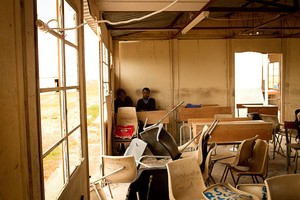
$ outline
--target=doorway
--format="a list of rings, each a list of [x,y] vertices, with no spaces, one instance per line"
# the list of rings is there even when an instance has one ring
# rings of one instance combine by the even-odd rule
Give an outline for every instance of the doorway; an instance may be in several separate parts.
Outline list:
[[[270,105],[274,105],[278,106],[278,115],[280,120],[281,104],[281,80],[282,58],[281,54],[272,53],[268,53],[264,54],[257,52],[244,52],[240,53],[235,53],[235,117],[247,117],[247,108],[238,108],[237,104],[253,104]]]

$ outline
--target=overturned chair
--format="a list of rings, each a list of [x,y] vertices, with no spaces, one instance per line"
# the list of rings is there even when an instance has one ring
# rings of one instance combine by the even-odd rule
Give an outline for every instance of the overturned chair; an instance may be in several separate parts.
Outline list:
[[[104,186],[108,186],[111,197],[113,199],[113,195],[110,186],[110,184],[115,183],[130,183],[136,178],[137,174],[137,172],[136,163],[133,155],[123,156],[106,156],[102,155],[101,157],[102,161],[101,170],[102,176],[97,180],[92,182],[91,185],[95,191],[98,198],[99,199],[106,199],[102,191],[100,194],[96,186],[96,185],[99,181],[100,185],[100,191]]]

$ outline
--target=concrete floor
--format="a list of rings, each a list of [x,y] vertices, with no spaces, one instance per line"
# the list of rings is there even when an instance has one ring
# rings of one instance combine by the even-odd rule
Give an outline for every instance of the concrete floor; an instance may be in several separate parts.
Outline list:
[[[286,156],[285,158],[286,152],[286,147],[284,143],[282,143],[282,147],[284,151],[284,156],[280,154],[276,154],[274,160],[273,157],[273,143],[269,143],[269,155],[268,176],[266,177],[271,177],[290,173],[294,173],[294,166],[295,162],[291,158],[291,166],[288,167],[289,171],[287,171]],[[124,184],[112,184],[111,188],[114,196],[113,200],[123,200],[125,199],[129,184],[130,183],[126,184],[122,183]],[[215,181],[219,182],[224,169],[224,165],[220,163],[216,163],[214,167],[212,175]],[[217,152],[231,151],[230,150],[232,146],[221,146],[219,145],[217,149]],[[249,177],[242,177],[239,182],[240,184],[247,183],[252,183],[252,179]],[[230,175],[228,175],[226,182],[227,182],[233,185],[233,181]],[[107,188],[108,187],[104,188],[104,192],[106,193],[107,199],[111,199]],[[99,199],[93,194],[91,194],[91,199]],[[263,183],[263,180],[259,178],[260,183]],[[291,155],[294,155],[294,152],[292,152]]]

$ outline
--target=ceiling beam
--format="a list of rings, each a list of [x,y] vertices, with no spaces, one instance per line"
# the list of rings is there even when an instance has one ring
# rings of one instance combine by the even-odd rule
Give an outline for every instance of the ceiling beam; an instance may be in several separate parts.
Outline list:
[[[131,0],[130,1],[126,0],[114,0],[116,1],[108,0],[96,0],[96,3],[99,8],[102,12],[115,11],[129,11],[127,12],[134,11],[155,11],[159,10],[168,5],[172,3],[174,1],[168,0],[158,0],[154,1]],[[166,10],[167,11],[197,11],[201,9],[204,5],[206,5],[209,0],[201,0],[197,1],[189,0],[181,0]]]

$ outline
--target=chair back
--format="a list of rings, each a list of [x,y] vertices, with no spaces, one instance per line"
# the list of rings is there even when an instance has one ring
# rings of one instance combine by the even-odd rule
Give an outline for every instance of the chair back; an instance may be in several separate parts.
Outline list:
[[[237,151],[237,153],[233,162],[232,165],[233,166],[247,165],[248,164],[248,160],[251,158],[255,141],[258,137],[258,135],[255,135],[257,136],[247,139],[243,140],[239,147]]]
[[[268,163],[268,158],[269,146],[267,142],[260,139],[257,139],[255,143],[252,156],[250,161],[249,162],[249,169],[248,173],[254,173],[264,177],[267,175]]]
[[[138,130],[138,121],[136,112],[136,108],[134,107],[120,107],[118,108],[116,124],[118,126],[123,126],[132,125],[134,126],[134,130],[133,135],[137,135],[136,134]]]
[[[129,183],[133,181],[136,177],[137,173],[136,163],[133,155],[123,156],[109,156],[103,155],[101,156],[102,162],[101,169],[102,175],[102,179],[105,179],[107,182],[112,183]]]
[[[298,134],[297,138],[300,138],[300,125],[299,118],[300,116],[297,115],[300,113],[300,109],[296,109],[295,112],[295,123]]]
[[[178,146],[175,139],[174,138],[170,133],[163,128],[163,124],[159,124],[159,129],[157,137],[157,141],[166,149],[170,156],[171,156],[172,160],[176,160],[179,159],[182,153],[179,151]]]
[[[159,132],[160,132],[162,127],[158,125],[147,129],[142,132],[139,133],[140,138],[147,143],[147,145],[152,154],[156,156],[169,156],[169,152],[167,151],[165,147],[161,146],[163,145],[157,141],[157,136]]]
[[[208,127],[206,124],[201,131],[201,133],[198,141],[197,142],[197,161],[200,167],[201,163],[202,165],[203,159],[203,146],[204,148],[203,142],[204,136],[205,136],[208,129]]]
[[[195,158],[191,157],[180,159],[173,161],[166,164],[167,167],[168,177],[169,199],[174,200],[172,199],[181,200],[200,199],[204,199],[202,192],[206,189],[204,181],[198,164]]]
[[[147,143],[142,140],[138,138],[133,138],[135,139],[132,139],[124,154],[124,156],[131,155],[133,155],[135,159],[137,167],[139,164],[139,163],[141,160],[147,146]]]
[[[260,114],[261,119],[266,122],[271,122],[272,124],[272,126],[274,133],[278,132],[280,129],[280,124],[278,118],[278,116],[276,115],[270,115],[264,114]]]
[[[208,180],[209,176],[209,174],[211,167],[211,160],[212,160],[211,158],[212,154],[215,150],[217,147],[217,145],[214,141],[210,146],[208,152],[205,162],[205,166],[203,172],[203,178],[205,181]]]
[[[268,178],[264,181],[267,189],[267,199],[270,200],[277,200],[290,199],[288,200],[296,199],[300,199],[299,184],[300,186],[300,174],[287,174],[285,175],[276,176]]]

